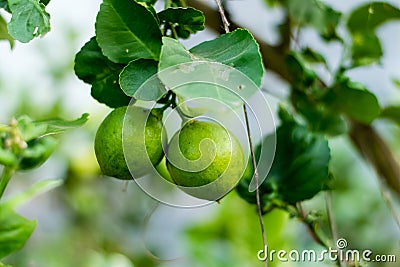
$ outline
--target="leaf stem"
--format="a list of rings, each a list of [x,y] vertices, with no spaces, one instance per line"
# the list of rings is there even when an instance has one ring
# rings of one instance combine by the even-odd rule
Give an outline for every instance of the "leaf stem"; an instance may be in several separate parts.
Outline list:
[[[170,25],[171,33],[173,38],[177,40],[178,40],[179,37],[174,26],[171,24]]]
[[[11,178],[14,173],[15,169],[14,168],[9,166],[5,166],[3,170],[2,174],[0,178],[0,199],[1,199],[6,188]]]

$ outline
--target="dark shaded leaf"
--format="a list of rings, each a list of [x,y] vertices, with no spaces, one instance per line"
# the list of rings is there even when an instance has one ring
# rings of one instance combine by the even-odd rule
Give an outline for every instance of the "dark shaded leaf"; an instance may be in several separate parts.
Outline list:
[[[289,203],[293,203],[309,199],[325,188],[330,176],[329,175],[330,150],[327,141],[323,135],[315,134],[308,131],[306,127],[293,123],[286,123],[277,128],[277,144],[275,158],[269,176],[271,180],[275,181],[278,187],[278,192],[281,198]]]
[[[331,136],[335,136],[340,135],[347,132],[347,125],[344,119],[340,113],[334,112],[330,109],[321,101],[312,101],[308,99],[305,93],[297,91],[293,91],[291,95],[291,101],[297,112],[299,112],[306,120],[309,127],[311,131],[325,134]]]
[[[294,120],[284,121],[282,125],[278,127],[276,134],[277,139],[277,143],[274,161],[268,177],[259,188],[263,207],[273,207],[274,203],[282,202],[288,204],[292,204],[312,198],[321,191],[325,190],[330,178],[329,172],[330,150],[327,141],[323,135],[312,133],[304,126],[299,125]],[[244,175],[237,188],[239,195],[250,203],[255,204],[255,193],[248,190],[250,181],[254,172],[252,164],[249,163]],[[258,145],[256,149],[256,158],[258,162],[260,148]],[[273,136],[267,136],[265,142],[270,138]]]
[[[6,0],[0,0],[0,8],[4,8],[5,10],[9,11],[8,6],[8,1]]]
[[[204,23],[205,19],[202,12],[193,8],[168,8],[158,13],[158,16],[161,22],[164,26],[165,30],[170,29],[174,30],[178,36],[178,37],[183,38],[188,38],[190,35],[195,33],[204,29]]]
[[[40,0],[40,3],[44,4],[46,7],[50,2],[50,0]]]
[[[124,94],[119,84],[119,75],[124,67],[124,65],[111,62],[108,58],[103,55],[101,50],[97,43],[96,38],[92,37],[89,42],[86,43],[77,54],[75,60],[75,67],[74,65],[75,74],[83,81],[92,85],[91,95],[101,103],[103,103],[113,108],[127,105],[130,101],[131,98]]]
[[[18,166],[18,170],[26,170],[33,169],[38,167],[47,161],[47,160],[52,154],[56,148],[58,144],[57,140],[51,136],[44,136],[46,137],[39,138],[28,142],[28,147],[22,152],[21,159]]]
[[[300,89],[305,90],[309,87],[316,81],[317,77],[316,73],[312,69],[308,67],[306,62],[301,53],[293,51],[286,56],[285,62],[287,66],[292,79],[292,83],[296,88]]]

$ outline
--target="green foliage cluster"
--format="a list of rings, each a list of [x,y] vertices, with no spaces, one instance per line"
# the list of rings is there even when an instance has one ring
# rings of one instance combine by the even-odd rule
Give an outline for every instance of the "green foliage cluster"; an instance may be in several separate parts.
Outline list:
[[[36,168],[43,164],[50,156],[54,151],[59,141],[54,136],[67,130],[83,125],[88,120],[88,114],[83,114],[81,118],[73,121],[66,121],[59,118],[40,121],[34,121],[25,115],[16,119],[12,119],[9,125],[0,124],[0,163],[3,167],[2,175],[0,177],[0,200],[13,174],[17,171],[24,171]],[[0,259],[22,248],[36,227],[36,222],[26,219],[13,210],[22,200],[31,198],[40,193],[61,184],[56,180],[48,180],[38,184],[26,192],[7,201],[0,201]]]
[[[290,50],[290,45],[283,43],[285,58],[285,67],[289,74],[290,92],[289,103],[280,107],[280,124],[276,130],[277,145],[275,158],[268,176],[259,188],[263,214],[280,208],[315,228],[317,218],[311,214],[303,214],[298,207],[299,203],[312,198],[322,191],[331,189],[332,175],[330,169],[331,151],[328,140],[332,137],[348,134],[349,126],[353,123],[368,125],[378,119],[389,119],[400,125],[400,106],[381,107],[377,97],[364,85],[349,78],[349,70],[380,63],[384,52],[377,31],[385,22],[400,19],[400,10],[391,4],[383,2],[370,2],[357,7],[348,14],[343,14],[319,0],[265,0],[270,6],[283,9],[286,19],[279,28],[283,42],[296,29],[313,28],[325,42],[337,42],[342,46],[343,58],[333,70],[323,55],[309,47]],[[132,98],[136,100],[151,101],[176,107],[176,100],[205,96],[234,104],[223,92],[216,89],[205,91],[195,87],[189,91],[175,91],[166,95],[158,87],[149,87],[144,90],[138,90],[150,79],[165,70],[180,64],[205,62],[222,64],[234,68],[248,77],[256,86],[260,87],[264,71],[259,45],[248,30],[240,28],[187,49],[180,41],[205,28],[205,17],[201,11],[187,6],[186,1],[165,0],[165,9],[159,12],[154,9],[155,0],[103,0],[96,18],[95,29],[96,35],[89,40],[76,55],[74,70],[78,78],[91,85],[91,96],[112,109],[128,105]],[[35,122],[24,116],[6,125],[0,125],[0,164],[5,166],[0,183],[0,196],[14,171],[35,168],[44,162],[54,150],[56,142],[52,135],[83,124],[87,118],[86,114],[81,118],[72,122],[57,120]],[[44,10],[49,1],[29,0],[0,0],[0,7],[13,15],[8,23],[0,16],[0,40],[7,40],[12,47],[15,41],[27,42],[50,31],[49,14]],[[12,205],[0,202],[0,258],[20,249],[35,228],[35,223],[24,218],[14,212]],[[254,174],[254,165],[249,161],[244,177],[237,186],[238,195],[250,204],[257,204],[255,192],[250,192],[249,187]],[[330,73],[332,79],[328,82],[324,81],[317,72],[318,67]],[[169,82],[160,75],[156,78],[167,87]],[[256,146],[256,162],[262,148]],[[275,135],[264,137],[267,144]],[[13,235],[9,235],[10,229],[14,229]]]

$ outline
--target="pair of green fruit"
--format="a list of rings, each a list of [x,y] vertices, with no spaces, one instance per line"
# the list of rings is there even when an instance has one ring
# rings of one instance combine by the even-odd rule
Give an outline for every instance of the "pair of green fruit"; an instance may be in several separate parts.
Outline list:
[[[164,130],[162,119],[162,112],[156,109],[150,111],[137,107],[121,107],[112,111],[101,124],[95,137],[95,151],[97,159],[103,174],[125,180],[133,179],[126,162],[128,162],[134,178],[138,178],[152,172],[149,168],[154,166],[164,178],[177,185],[187,193],[196,197],[209,200],[217,200],[221,198],[234,188],[242,176],[245,168],[244,154],[241,145],[234,135],[219,124],[205,121],[192,120],[186,123],[172,138],[168,146],[166,155],[167,160],[162,160],[164,156],[163,144]],[[141,127],[142,121],[146,121],[145,127]],[[124,148],[123,141],[127,142]]]

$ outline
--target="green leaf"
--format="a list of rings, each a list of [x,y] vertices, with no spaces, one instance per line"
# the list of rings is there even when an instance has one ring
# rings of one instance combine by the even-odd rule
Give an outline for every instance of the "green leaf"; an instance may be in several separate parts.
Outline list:
[[[154,16],[146,7],[141,4],[131,0],[104,0],[100,7],[100,10],[97,16],[95,28],[96,28],[97,41],[102,49],[104,55],[108,57],[111,61],[118,63],[129,63],[130,61],[142,58],[147,59],[153,59],[158,60],[161,47],[161,39],[162,35],[157,22]]]
[[[47,161],[47,160],[55,150],[58,144],[57,140],[51,136],[46,136],[31,141],[27,143],[28,147],[21,152],[21,159],[18,166],[18,170],[28,170],[36,168],[40,166]]]
[[[10,11],[11,9],[12,16],[11,20],[8,25],[8,30],[11,36],[15,39],[21,42],[26,43],[36,37],[41,36],[49,32],[50,28],[50,16],[45,10],[45,6],[37,0],[8,0],[8,4]]]
[[[381,118],[389,119],[396,123],[400,126],[400,106],[388,106],[383,109],[380,115]]]
[[[286,202],[293,203],[309,199],[325,188],[330,176],[328,167],[330,159],[330,149],[327,141],[323,135],[313,133],[308,131],[306,127],[300,125],[293,122],[294,123],[285,123],[278,127],[276,134],[277,142],[275,157],[271,170],[268,176],[271,181],[276,183],[279,196]]]
[[[296,51],[292,51],[286,56],[285,61],[286,64],[291,77],[292,83],[297,89],[305,90],[313,84],[317,80],[317,76],[315,72],[311,68],[307,66],[307,63],[301,53]]]
[[[9,42],[11,49],[13,48],[14,44],[14,39],[12,38],[8,32],[7,25],[7,23],[1,15],[0,16],[0,40],[7,40]]]
[[[7,205],[7,207],[14,208],[14,209],[23,204],[24,204],[29,201],[36,197],[41,195],[63,184],[63,180],[59,179],[45,179],[47,180],[42,180],[36,183],[27,190],[17,195],[7,199],[4,203],[3,205]]]
[[[164,32],[170,29],[176,33],[178,37],[183,38],[188,38],[190,35],[195,33],[204,29],[204,23],[205,19],[202,12],[193,8],[168,8],[158,13],[158,17],[164,26]],[[171,34],[172,38],[174,34]]]
[[[46,125],[37,125],[31,118],[26,115],[21,115],[17,120],[17,126],[21,136],[24,141],[28,142],[39,137],[43,136],[46,132]]]
[[[313,101],[308,98],[306,93],[294,90],[291,94],[291,101],[293,106],[307,121],[307,123],[311,131],[326,134],[330,136],[335,136],[340,135],[347,132],[347,125],[344,119],[340,113],[334,112],[323,103],[323,101]]]
[[[44,135],[55,134],[64,132],[71,129],[77,128],[82,126],[88,121],[89,115],[88,113],[83,113],[81,117],[74,120],[66,120],[58,118],[51,119],[38,121],[35,121],[35,126],[40,127],[45,126],[46,128]]]
[[[312,63],[321,63],[325,65],[327,65],[327,63],[323,55],[317,52],[311,48],[309,47],[307,47],[301,50],[301,54],[306,61]]]
[[[191,53],[201,60],[207,60],[221,63],[239,70],[247,76],[258,86],[260,86],[264,71],[262,60],[258,45],[251,33],[244,29],[238,29],[230,33],[225,34],[213,40],[204,42],[190,49]]]
[[[36,222],[27,219],[19,215],[12,210],[10,206],[1,203],[0,206],[0,259],[8,255],[21,249],[29,238],[33,232],[36,226]]]
[[[65,131],[70,129],[79,127],[83,125],[87,122],[89,114],[84,113],[81,117],[75,120],[69,121],[58,118],[51,119],[38,121],[33,121],[32,119],[25,115],[22,116],[17,119],[17,126],[21,136],[24,141],[28,142],[35,139],[42,137],[46,135],[61,133]]]
[[[122,89],[126,95],[133,97],[137,90],[150,78],[157,73],[158,63],[157,61],[146,59],[140,59],[131,62],[124,68],[120,74],[119,81]]]
[[[365,33],[361,34],[357,33],[353,35],[352,54],[352,63],[353,67],[366,65],[375,63],[379,63],[380,59],[383,55],[380,39],[373,33]]]
[[[314,27],[325,40],[341,40],[336,31],[336,28],[339,22],[341,17],[341,13],[333,9],[321,1],[317,0],[287,0],[287,7],[291,18],[293,22],[301,26],[308,25]]]
[[[0,8],[2,8],[6,9],[8,5],[8,1],[6,0],[0,0]]]
[[[380,2],[374,2],[360,6],[351,13],[347,22],[347,27],[351,33],[353,38],[352,53],[353,67],[361,66],[379,62],[379,61],[383,54],[381,43],[375,32],[377,28],[387,21],[395,19],[400,19],[400,10],[388,3]]]
[[[108,58],[103,55],[95,37],[92,37],[89,42],[86,43],[76,55],[74,70],[78,78],[92,85],[91,93],[94,98],[101,103],[103,103],[113,108],[126,105],[130,102],[131,98],[124,94],[119,84],[119,75],[124,67],[124,65],[111,62]]]
[[[347,23],[347,27],[351,33],[370,33],[375,31],[377,27],[390,20],[396,19],[400,19],[400,10],[392,5],[388,3],[382,2],[372,2],[361,6],[352,11],[348,19]]]
[[[292,119],[287,118],[287,121],[283,120],[282,125],[277,128],[276,135],[276,144],[275,157],[270,171],[267,177],[259,188],[261,200],[264,207],[273,206],[277,203],[282,201],[288,204],[292,204],[312,198],[319,192],[326,189],[326,186],[330,178],[329,172],[330,150],[328,142],[323,135],[310,132],[306,127],[298,124]],[[248,202],[252,204],[256,204],[255,192],[249,192],[250,181],[253,177],[254,173],[253,165],[250,160],[242,179],[239,183],[237,189],[240,196]],[[259,161],[261,149],[259,144],[255,149],[255,154],[257,162]],[[269,135],[264,139],[263,144],[270,144],[275,135]],[[284,113],[286,117],[289,114]]]
[[[7,149],[2,147],[2,144],[0,144],[0,165],[7,166],[14,166],[17,164],[18,160],[17,158],[11,150]]]
[[[40,0],[40,3],[44,4],[46,6],[49,4],[50,0]]]
[[[167,37],[163,37],[162,42],[163,40],[163,45],[161,51],[159,66],[159,70],[161,71],[168,68],[169,67],[177,65],[184,63],[192,62],[192,58],[191,55],[182,44],[178,41],[172,38]]]
[[[188,51],[177,41],[168,37],[163,37],[163,45],[160,58],[159,69],[158,75],[163,83],[184,100],[206,97],[218,100],[232,106],[237,106],[243,104],[243,99],[249,99],[258,89],[256,82],[260,85],[263,70],[257,44],[248,32],[244,30],[238,30],[231,33],[200,45]],[[229,41],[230,48],[237,46],[237,50],[242,49],[238,54],[226,47]],[[245,38],[241,41],[238,39]],[[238,97],[240,95],[242,99]]]
[[[375,95],[369,91],[360,83],[351,82],[348,78],[344,77],[332,88],[332,92],[328,94],[326,100],[331,106],[331,108],[336,109],[342,112],[347,115],[351,118],[361,122],[369,124],[380,115],[380,106],[378,101]]]

